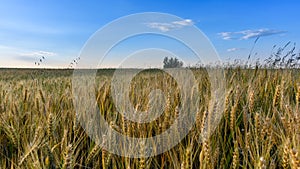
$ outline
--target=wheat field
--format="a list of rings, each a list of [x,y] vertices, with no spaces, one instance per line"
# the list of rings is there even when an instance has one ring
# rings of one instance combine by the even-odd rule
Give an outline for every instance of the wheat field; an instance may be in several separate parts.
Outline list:
[[[0,168],[65,168],[111,168],[116,169],[179,168],[184,169],[195,168],[199,169],[222,168],[257,168],[264,169],[269,168],[300,169],[300,73],[298,69],[245,69],[236,67],[225,69],[226,92],[222,118],[214,132],[206,139],[199,141],[199,134],[203,129],[210,95],[209,88],[210,83],[204,69],[192,69],[198,83],[200,102],[196,116],[196,123],[182,141],[168,151],[153,157],[139,158],[129,158],[116,155],[104,150],[90,138],[78,122],[73,104],[72,83],[72,70],[22,69],[0,69]],[[145,71],[139,74],[131,83],[130,100],[135,107],[140,110],[146,110],[149,100],[147,96],[152,89],[161,89],[167,97],[163,114],[157,120],[150,123],[140,124],[126,120],[117,111],[111,97],[110,82],[114,70],[99,70],[96,78],[95,95],[100,111],[112,128],[125,135],[133,137],[149,137],[165,131],[174,121],[177,116],[177,108],[180,104],[179,90],[178,85],[174,79],[160,71]],[[140,151],[147,151],[142,147]],[[110,142],[110,138],[104,140]]]

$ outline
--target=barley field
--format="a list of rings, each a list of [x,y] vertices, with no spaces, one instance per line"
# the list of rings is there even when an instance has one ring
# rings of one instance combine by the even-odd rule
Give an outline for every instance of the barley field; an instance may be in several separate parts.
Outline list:
[[[184,169],[195,168],[199,169],[222,168],[255,168],[265,169],[269,168],[300,169],[300,69],[267,69],[261,68],[247,69],[239,67],[225,68],[226,94],[224,98],[225,102],[220,123],[209,137],[199,142],[199,134],[203,130],[207,114],[208,101],[211,94],[209,90],[210,84],[205,69],[192,69],[198,83],[200,103],[196,113],[196,123],[180,143],[168,151],[153,157],[137,158],[129,158],[112,154],[103,149],[92,140],[78,122],[73,104],[72,83],[72,70],[28,69],[0,69],[0,168],[35,168],[105,168],[122,169],[179,168]],[[172,77],[158,70],[143,71],[134,78],[131,84],[130,101],[138,110],[147,110],[149,100],[148,95],[152,89],[161,89],[167,97],[162,116],[150,123],[140,124],[126,120],[116,109],[111,97],[110,84],[114,69],[98,70],[96,79],[95,94],[100,111],[112,128],[125,135],[142,138],[156,135],[166,130],[174,121],[178,114],[177,107],[181,105],[178,85]],[[105,141],[110,142],[111,138],[106,138]],[[147,150],[140,148],[141,153]]]

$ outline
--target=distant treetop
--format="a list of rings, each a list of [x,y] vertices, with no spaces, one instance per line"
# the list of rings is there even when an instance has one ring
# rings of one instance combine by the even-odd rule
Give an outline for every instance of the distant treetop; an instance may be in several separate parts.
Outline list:
[[[181,68],[183,66],[183,62],[178,60],[175,56],[174,59],[172,56],[171,58],[165,57],[163,61],[163,68]]]

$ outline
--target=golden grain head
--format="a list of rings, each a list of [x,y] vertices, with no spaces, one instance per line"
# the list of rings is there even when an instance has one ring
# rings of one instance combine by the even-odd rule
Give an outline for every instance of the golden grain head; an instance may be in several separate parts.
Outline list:
[[[211,97],[209,75],[206,70],[200,69],[192,70],[199,83],[199,106],[197,110],[196,123],[180,143],[171,149],[154,157],[133,159],[115,155],[101,147],[109,143],[118,141],[106,133],[102,136],[103,142],[98,145],[88,135],[81,125],[82,120],[87,121],[86,117],[82,117],[77,113],[73,104],[72,85],[72,72],[67,70],[45,70],[51,77],[46,77],[41,74],[35,73],[37,70],[23,72],[18,70],[8,71],[0,70],[0,168],[138,168],[142,169],[151,168],[259,168],[299,168],[300,126],[300,86],[300,73],[296,70],[257,70],[237,68],[231,68],[226,71],[226,83],[228,90],[225,96],[223,109],[224,115],[214,131],[208,134],[210,115],[216,113],[218,109],[209,110]],[[178,117],[187,111],[181,109],[187,105],[180,101],[184,95],[179,95],[178,85],[170,76],[160,72],[151,72],[139,73],[138,77],[132,82],[132,92],[130,96],[130,101],[136,110],[149,110],[149,100],[148,95],[152,89],[161,89],[167,97],[162,115],[150,123],[140,124],[132,122],[121,115],[112,99],[111,82],[113,71],[107,70],[101,70],[95,79],[99,86],[95,86],[95,97],[101,113],[113,130],[127,136],[140,138],[155,137],[174,125]],[[156,147],[158,143],[150,140],[151,148],[139,143],[134,146],[140,154],[159,151]],[[35,79],[27,78],[29,73],[34,74]],[[191,89],[195,96],[195,89]],[[178,127],[178,132],[183,129]]]

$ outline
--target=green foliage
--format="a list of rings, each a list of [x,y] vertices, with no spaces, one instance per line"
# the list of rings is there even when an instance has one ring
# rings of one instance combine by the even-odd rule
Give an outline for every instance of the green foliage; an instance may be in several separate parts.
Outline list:
[[[175,58],[171,57],[172,58],[165,57],[163,61],[163,68],[181,68],[183,66],[183,62],[178,60],[178,59],[174,57]]]

